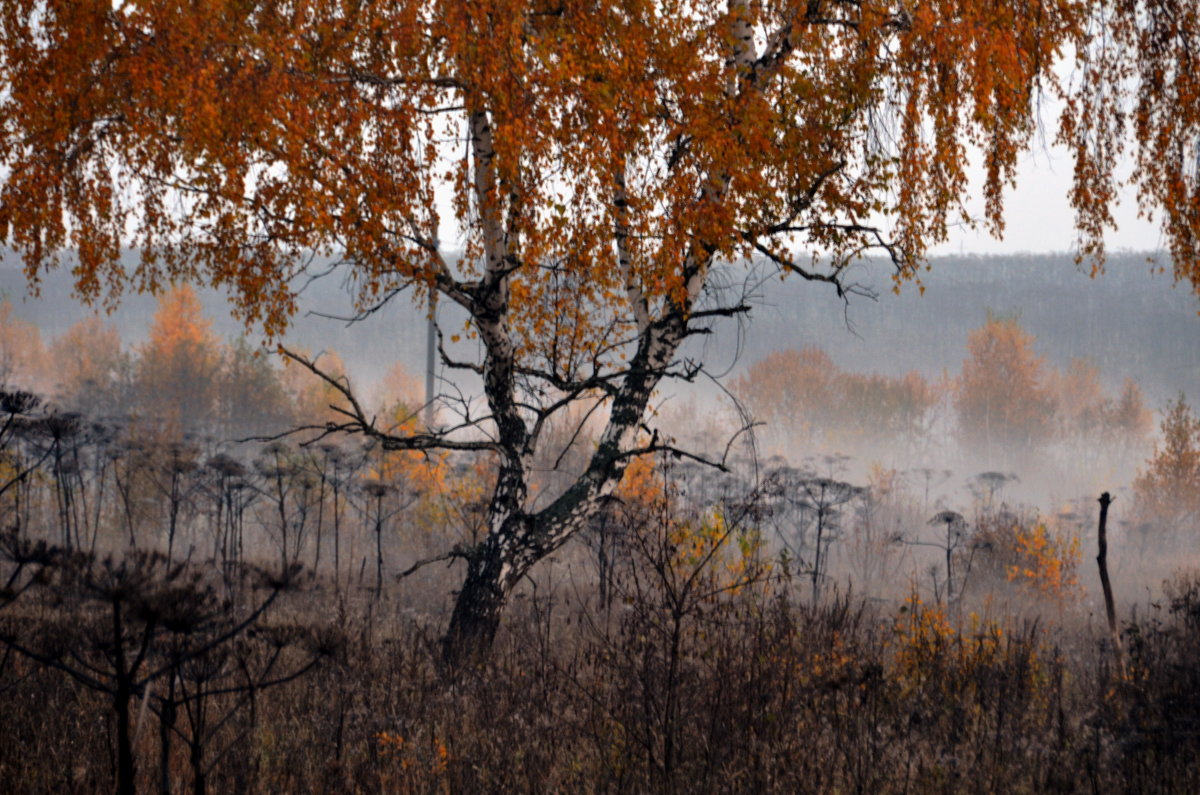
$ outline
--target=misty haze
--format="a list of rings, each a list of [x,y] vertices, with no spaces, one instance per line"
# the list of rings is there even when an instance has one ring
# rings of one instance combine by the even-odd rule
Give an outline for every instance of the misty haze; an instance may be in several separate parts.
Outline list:
[[[5,0],[0,6],[0,792],[162,793],[783,793],[1200,792],[1200,74],[1197,0],[946,2],[942,0],[387,0]]]
[[[661,453],[632,468],[615,502],[585,535],[544,563],[524,588],[512,641],[529,653],[527,631],[563,632],[549,611],[582,612],[607,644],[620,641],[629,621],[658,621],[635,602],[691,572],[716,589],[761,589],[758,598],[791,598],[824,623],[854,605],[854,632],[883,621],[921,653],[962,622],[985,634],[954,654],[1020,655],[1102,623],[1104,609],[1094,556],[1100,492],[1117,496],[1108,524],[1110,565],[1121,614],[1132,617],[1189,595],[1200,504],[1196,478],[1200,428],[1186,396],[1200,393],[1195,300],[1138,254],[1113,257],[1107,273],[1092,279],[1064,255],[936,259],[922,286],[891,292],[884,263],[862,263],[855,274],[863,293],[833,306],[808,285],[770,285],[732,268],[721,290],[751,304],[750,321],[721,321],[685,353],[707,363],[704,377],[655,398],[658,425],[696,459]],[[327,383],[244,333],[218,292],[175,287],[158,297],[130,296],[115,314],[93,313],[74,300],[65,274],[50,272],[36,297],[27,293],[20,268],[10,254],[0,272],[0,367],[5,389],[5,516],[12,531],[103,560],[141,550],[207,567],[229,588],[246,565],[305,569],[294,612],[314,598],[364,613],[357,631],[418,636],[446,622],[454,571],[419,565],[480,537],[489,464],[453,454],[397,453],[323,430],[345,398]],[[353,309],[334,278],[308,285],[301,314],[283,344],[310,352],[366,394],[380,423],[422,423],[427,313],[396,301],[388,324],[345,321]],[[541,456],[531,502],[549,500],[578,474],[599,423],[580,409]],[[480,400],[478,378],[438,366],[436,422]],[[464,317],[444,308],[437,319],[446,336],[463,327]],[[382,729],[374,742],[399,744],[388,753],[425,755]],[[9,549],[16,583],[30,565],[19,545]],[[302,668],[323,656],[296,644]],[[698,610],[705,600],[661,609]],[[1023,633],[1015,650],[1003,632]]]

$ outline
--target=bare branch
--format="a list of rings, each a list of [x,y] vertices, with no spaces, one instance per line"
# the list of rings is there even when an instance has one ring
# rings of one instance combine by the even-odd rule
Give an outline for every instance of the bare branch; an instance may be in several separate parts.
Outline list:
[[[435,563],[445,561],[452,561],[458,559],[470,559],[474,552],[459,545],[455,545],[448,552],[432,557],[419,560],[403,571],[394,576],[398,580],[406,578],[425,566]]]
[[[468,451],[496,451],[498,446],[493,442],[484,440],[455,440],[446,438],[447,431],[432,431],[407,435],[398,435],[377,428],[374,416],[369,418],[354,394],[345,378],[332,375],[319,368],[315,362],[302,355],[281,347],[281,354],[304,367],[338,391],[347,402],[350,408],[331,404],[330,409],[348,418],[344,423],[328,422],[322,425],[303,425],[272,437],[259,437],[259,441],[283,438],[307,431],[318,431],[319,435],[304,442],[305,447],[336,433],[361,434],[378,441],[383,449],[390,451],[424,451],[438,449]],[[464,423],[463,428],[476,426],[477,422]]]

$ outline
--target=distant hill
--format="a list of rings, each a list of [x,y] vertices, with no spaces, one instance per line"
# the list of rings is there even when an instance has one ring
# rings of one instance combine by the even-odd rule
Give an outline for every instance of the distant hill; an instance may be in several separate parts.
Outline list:
[[[968,331],[983,324],[987,310],[1019,314],[1022,325],[1037,338],[1037,350],[1061,368],[1073,357],[1091,358],[1110,387],[1129,375],[1139,382],[1156,409],[1181,390],[1200,399],[1200,304],[1187,286],[1174,287],[1170,275],[1154,272],[1145,254],[1113,255],[1106,273],[1094,279],[1078,269],[1067,254],[936,258],[922,278],[924,295],[911,283],[894,295],[886,264],[871,261],[856,265],[851,278],[875,290],[877,301],[855,296],[845,306],[828,285],[770,277],[750,289],[753,309],[749,323],[720,322],[712,335],[689,342],[688,354],[703,357],[713,372],[734,375],[775,348],[819,345],[844,369],[898,374],[915,369],[929,376],[960,370]],[[397,360],[415,374],[424,370],[425,313],[401,295],[389,309],[360,324],[348,324],[305,313],[347,314],[350,303],[336,274],[307,285],[289,343],[313,350],[336,348],[356,377],[370,379]],[[72,299],[70,273],[61,269],[45,276],[40,298],[28,298],[19,263],[10,252],[0,260],[0,290],[12,300],[18,316],[38,324],[47,338],[60,334],[89,311]],[[151,296],[128,296],[111,319],[129,345],[143,340],[157,303]],[[223,295],[208,289],[200,295],[218,333],[231,338],[243,332],[230,316]],[[730,269],[722,277],[726,297],[737,297],[746,286],[746,270]],[[461,328],[463,316],[447,309],[442,317],[447,330]]]

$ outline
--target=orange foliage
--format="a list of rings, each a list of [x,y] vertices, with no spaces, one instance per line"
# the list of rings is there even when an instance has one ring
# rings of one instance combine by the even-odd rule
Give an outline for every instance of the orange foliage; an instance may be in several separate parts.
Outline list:
[[[412,741],[395,732],[381,731],[375,735],[379,757],[381,761],[381,782],[386,789],[404,791],[420,790],[439,793],[452,791],[451,780],[447,774],[451,758],[447,744],[435,734],[425,741]]]
[[[1110,431],[1119,443],[1130,449],[1139,447],[1150,433],[1153,425],[1153,414],[1146,406],[1141,389],[1133,379],[1127,377],[1123,383],[1121,392],[1115,401],[1109,404],[1107,414],[1107,423]]]
[[[986,324],[970,334],[968,340],[969,358],[964,361],[955,400],[962,443],[989,455],[1007,452],[1027,452],[1035,445],[1049,441],[1053,433],[1054,400],[1046,385],[1047,371],[1045,360],[1033,352],[1034,337],[1023,330],[1016,318],[997,316],[989,312]]]
[[[149,331],[148,351],[173,355],[177,352],[211,357],[219,342],[212,330],[212,321],[203,315],[203,309],[193,287],[186,284],[179,284],[160,295],[158,308]]]
[[[443,541],[447,530],[455,531],[461,539],[475,541],[482,529],[480,509],[486,502],[486,492],[495,480],[494,462],[486,457],[477,458],[471,466],[459,467],[447,451],[386,450],[378,447],[374,452],[366,478],[399,489],[407,505],[405,525],[422,534],[421,540],[435,545]],[[383,420],[390,425],[390,433],[408,434],[423,430],[422,419],[406,401],[400,399],[387,409]],[[385,380],[383,388],[398,387],[401,394],[411,382],[405,378],[402,366],[397,363]]]
[[[1139,164],[1131,173],[1143,201],[1160,206],[1177,276],[1199,280],[1195,175],[1176,153],[1195,139],[1200,103],[1188,59],[1195,13],[1151,15],[1183,28],[1143,38],[1144,4],[1046,0],[1024,3],[790,3],[596,3],[553,7],[540,0],[415,0],[355,6],[237,2],[10,0],[0,20],[0,115],[9,121],[0,140],[0,232],[22,252],[34,276],[65,247],[78,252],[77,287],[88,298],[118,291],[131,277],[116,263],[129,244],[147,251],[134,283],[157,284],[173,276],[199,276],[231,287],[244,316],[278,332],[295,309],[294,285],[283,277],[299,256],[336,247],[357,264],[363,304],[395,283],[430,283],[443,264],[427,242],[437,238],[437,189],[453,191],[455,215],[470,228],[464,262],[479,263],[488,217],[508,218],[515,262],[560,264],[555,275],[528,268],[512,278],[513,320],[529,348],[540,348],[565,364],[582,362],[614,338],[594,310],[626,301],[627,275],[611,266],[614,228],[632,257],[637,286],[655,298],[686,291],[698,247],[730,259],[755,251],[787,259],[792,250],[826,250],[837,262],[879,242],[857,219],[888,217],[905,278],[914,260],[960,219],[971,144],[983,153],[986,224],[1001,231],[1003,193],[1035,128],[1038,91],[1063,94],[1068,102],[1060,137],[1078,160],[1073,199],[1088,252],[1099,253],[1119,184],[1113,175],[1115,140],[1132,131]],[[488,175],[445,160],[434,141],[473,116],[486,120]],[[1054,69],[1065,51],[1076,52],[1084,79],[1060,85]]]
[[[204,317],[201,305],[193,289],[185,284],[176,286],[159,296],[159,305],[150,328],[148,342],[142,347],[137,374],[139,393],[151,417],[171,427],[185,429],[208,429],[215,415],[217,395],[217,378],[223,354],[223,346],[212,330],[210,320]]]
[[[819,433],[830,412],[837,404],[835,381],[839,371],[827,353],[815,346],[807,346],[799,350],[793,349],[774,351],[748,369],[733,385],[733,391],[750,409],[755,417],[767,423],[771,430],[793,440],[809,440]]]
[[[41,371],[42,358],[42,344],[39,330],[36,325],[14,317],[12,303],[5,297],[0,302],[0,386],[37,391],[42,385],[43,375]]]
[[[1115,399],[1103,389],[1099,368],[1088,360],[1073,358],[1064,372],[1053,367],[1034,351],[1035,338],[1023,329],[1016,317],[1000,317],[989,312],[986,323],[968,336],[968,355],[956,384],[954,399],[961,444],[995,462],[1010,465],[1031,462],[1034,452],[1053,441],[1062,441],[1076,470],[1124,459],[1144,446],[1151,420],[1140,387],[1128,377]]]
[[[1035,515],[1016,516],[1006,511],[983,514],[974,528],[970,538],[969,550],[959,550],[963,563],[973,562],[969,584],[986,592],[1004,583],[1015,584],[1025,595],[1052,600],[1060,610],[1083,594],[1077,575],[1082,559],[1082,544],[1078,527],[1069,524],[1070,517],[1062,517],[1062,521],[1048,522]]]
[[[1044,670],[1039,659],[1038,649],[1030,637],[1019,637],[1003,626],[971,614],[965,626],[953,624],[943,604],[926,605],[914,592],[893,624],[893,674],[904,689],[930,688],[957,703],[970,703],[978,689],[986,686],[997,670],[1021,672],[1026,681],[1010,683],[1035,693],[1044,680]]]
[[[925,417],[937,399],[936,389],[915,371],[897,379],[878,374],[863,375],[840,370],[825,352],[812,345],[799,350],[791,349],[773,352],[752,366],[733,385],[734,392],[751,410],[756,419],[766,422],[769,429],[790,441],[802,443],[853,443],[857,441],[875,442],[881,437],[910,441],[923,431]]]
[[[391,451],[381,450],[371,476],[385,482],[393,483],[418,496],[445,492],[445,479],[449,469],[448,454],[444,451],[423,452],[419,451]],[[390,420],[396,432],[410,433],[417,430],[420,422],[405,403],[397,403],[391,410]]]
[[[703,573],[707,590],[713,599],[722,594],[734,594],[753,582],[769,586],[766,580],[772,566],[762,560],[763,541],[757,530],[737,523],[732,524],[723,509],[713,508],[704,511],[696,518],[671,518],[666,529],[666,539],[669,549],[667,564],[677,576],[690,580]]]
[[[395,484],[415,495],[441,495],[447,490],[445,480],[449,470],[449,455],[444,451],[421,452],[415,451],[391,451],[381,450],[371,477]],[[384,408],[382,420],[393,434],[408,435],[424,429],[414,401],[416,385],[399,362],[390,368],[381,387],[385,395],[390,395],[392,402]]]
[[[1126,451],[1137,449],[1144,443],[1152,427],[1152,413],[1146,408],[1141,388],[1130,377],[1124,380],[1120,393],[1114,398],[1110,397],[1101,386],[1099,368],[1086,360],[1072,359],[1066,372],[1049,370],[1047,380],[1047,387],[1054,400],[1056,411],[1056,431],[1059,436],[1115,444]]]
[[[898,282],[916,277],[925,252],[961,220],[972,149],[983,153],[984,222],[994,234],[1003,229],[1003,194],[1032,138],[1042,90],[1066,100],[1060,138],[1076,156],[1074,201],[1085,251],[1099,256],[1117,189],[1113,155],[1132,134],[1138,162],[1131,175],[1146,210],[1160,209],[1177,276],[1200,284],[1200,176],[1177,151],[1192,151],[1200,126],[1200,96],[1191,67],[1196,14],[1183,0],[1154,0],[1175,13],[1147,14],[1148,0],[1098,4],[1080,0],[977,3],[948,0],[830,3],[649,0],[557,4],[539,0],[399,0],[376,3],[282,3],[251,0],[7,0],[0,8],[0,234],[19,253],[33,281],[70,248],[77,291],[87,299],[116,299],[125,287],[155,288],[177,278],[227,287],[243,319],[277,336],[297,310],[298,273],[328,253],[345,265],[358,309],[370,314],[403,289],[424,302],[434,289],[468,313],[496,440],[456,445],[475,452],[491,444],[504,459],[492,508],[510,515],[525,510],[532,412],[524,401],[603,388],[613,405],[587,480],[536,532],[488,546],[511,560],[472,563],[481,572],[509,571],[509,578],[566,539],[619,478],[651,396],[666,373],[678,371],[680,344],[705,326],[714,266],[758,256],[786,274],[839,285],[851,260],[874,249],[891,255]],[[505,595],[481,575],[459,594],[463,606]],[[1065,51],[1078,55],[1080,81],[1059,81],[1058,62]],[[448,208],[462,256],[451,256],[439,243]],[[491,638],[493,633],[453,629],[450,638]],[[130,247],[142,252],[137,269],[120,262]],[[352,429],[380,436],[365,415]],[[494,621],[498,611],[453,613]]]
[[[1109,402],[1100,381],[1099,369],[1090,361],[1072,357],[1066,373],[1051,369],[1047,376],[1047,390],[1053,396],[1057,412],[1058,434],[1065,436],[1075,435],[1086,436],[1097,434],[1103,430],[1109,415]]]
[[[113,325],[92,316],[79,321],[51,343],[50,356],[57,381],[57,392],[64,396],[77,396],[88,390],[104,389],[119,375],[123,359],[121,338],[117,330]]]
[[[396,362],[387,371],[376,387],[377,403],[384,408],[386,414],[396,415],[397,411],[390,411],[399,404],[403,404],[412,413],[416,413],[423,404],[424,385],[420,380],[409,373],[402,363]]]
[[[663,476],[652,455],[644,455],[634,458],[626,469],[614,495],[623,502],[628,510],[639,516],[647,516],[654,506],[659,505],[666,495],[666,485]]]
[[[1200,517],[1200,422],[1182,394],[1168,406],[1161,423],[1162,440],[1155,446],[1153,456],[1147,461],[1145,470],[1140,472],[1134,483],[1135,510],[1143,520],[1172,524]]]
[[[1078,584],[1077,570],[1082,557],[1081,542],[1077,534],[1052,534],[1044,523],[1038,522],[1027,530],[1021,527],[1015,528],[1015,553],[1018,561],[1009,565],[1008,580],[1022,583],[1043,595],[1057,599],[1063,599],[1077,593]]]
[[[289,359],[285,359],[279,375],[286,393],[291,397],[297,422],[303,424],[342,423],[347,417],[337,411],[337,407],[346,407],[345,398],[336,388],[301,365]],[[320,354],[318,363],[324,372],[347,383],[344,363],[336,351],[326,350]]]
[[[918,682],[930,675],[935,675],[939,672],[931,666],[932,662],[944,656],[954,645],[958,639],[958,634],[950,621],[945,606],[941,604],[927,605],[914,593],[908,597],[893,625],[894,665],[900,678]]]

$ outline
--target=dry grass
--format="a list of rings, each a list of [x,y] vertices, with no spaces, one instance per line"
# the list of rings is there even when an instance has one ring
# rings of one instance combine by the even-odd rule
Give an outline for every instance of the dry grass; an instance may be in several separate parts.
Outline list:
[[[1196,577],[1178,578],[1161,605],[1125,627],[1131,674],[1119,681],[1099,634],[1067,623],[967,618],[957,625],[942,606],[912,600],[901,610],[832,597],[815,609],[790,599],[797,586],[776,576],[696,602],[680,617],[662,591],[670,584],[643,558],[637,590],[628,574],[618,600],[605,610],[576,582],[533,590],[514,604],[488,665],[450,678],[439,671],[436,634],[392,600],[350,599],[314,585],[287,593],[265,624],[306,623],[316,632],[336,627],[340,643],[313,671],[294,681],[258,692],[253,703],[235,707],[235,695],[213,697],[211,714],[235,714],[207,746],[216,757],[206,784],[213,792],[932,792],[1198,791],[1200,777],[1200,584]],[[11,652],[0,665],[0,779],[10,792],[103,791],[113,788],[113,716],[107,699],[54,670]],[[142,712],[135,745],[139,791],[162,789],[157,717]],[[19,611],[26,631],[46,631],[73,602],[42,600],[36,610],[6,609],[10,622]],[[190,789],[194,781],[183,744],[176,741],[166,762],[169,789]]]

